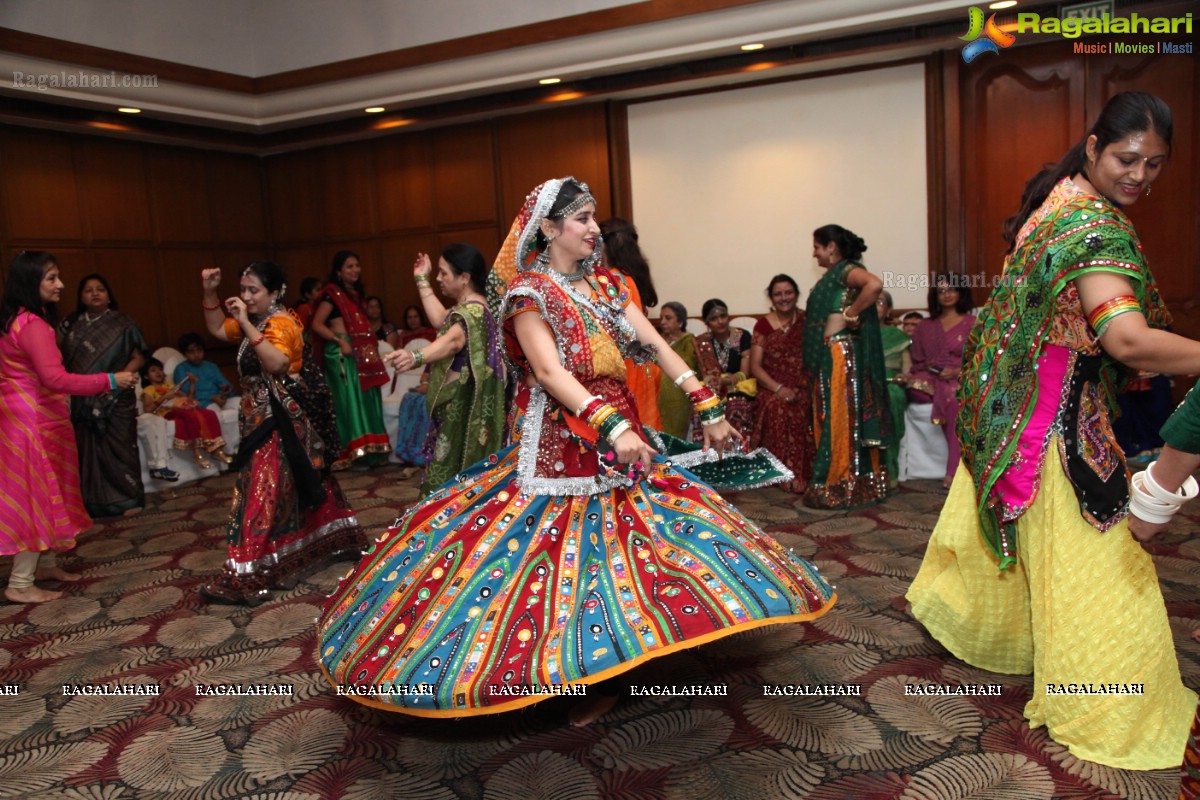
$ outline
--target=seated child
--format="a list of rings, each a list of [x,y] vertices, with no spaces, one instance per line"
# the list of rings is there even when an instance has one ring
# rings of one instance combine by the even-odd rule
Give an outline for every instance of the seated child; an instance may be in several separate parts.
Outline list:
[[[201,408],[205,408],[214,403],[219,407],[223,407],[233,388],[215,364],[205,360],[205,349],[203,340],[198,333],[186,333],[178,340],[178,348],[186,359],[174,368],[172,382],[177,386],[182,386],[186,377],[190,375],[192,382],[188,389],[189,395],[193,397]]]
[[[166,419],[151,413],[140,413],[137,418],[137,428],[141,450],[145,455],[150,477],[159,481],[176,482],[180,479],[179,473],[167,467],[170,453],[170,444],[167,430],[168,424]]]
[[[194,381],[189,376],[180,386],[174,386],[166,381],[162,363],[154,358],[149,358],[142,370],[143,382],[143,405],[146,412],[162,416],[175,423],[174,448],[182,450],[191,449],[197,464],[203,469],[212,469],[213,465],[208,455],[224,463],[230,463],[232,459],[224,453],[225,443],[221,434],[220,423],[215,412],[199,406],[198,402],[185,391]]]

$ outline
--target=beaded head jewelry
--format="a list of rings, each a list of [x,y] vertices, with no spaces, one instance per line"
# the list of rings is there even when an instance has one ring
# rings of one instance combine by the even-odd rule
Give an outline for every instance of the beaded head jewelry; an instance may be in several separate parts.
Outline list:
[[[535,188],[526,198],[510,229],[488,276],[486,294],[489,308],[498,315],[501,303],[509,285],[519,272],[532,269],[544,271],[549,269],[547,257],[537,244],[537,234],[544,218],[561,219],[596,201],[587,184],[570,176],[549,180]],[[563,186],[571,181],[581,188],[580,194],[557,214],[550,218],[550,212]],[[600,260],[600,243],[599,238],[593,254],[580,263],[585,273],[590,273]]]

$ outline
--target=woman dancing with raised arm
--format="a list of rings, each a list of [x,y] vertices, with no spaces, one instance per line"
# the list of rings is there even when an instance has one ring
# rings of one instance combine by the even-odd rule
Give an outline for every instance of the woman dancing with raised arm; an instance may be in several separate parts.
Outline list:
[[[208,332],[221,341],[239,342],[238,367],[241,378],[240,445],[234,464],[239,469],[226,536],[228,552],[224,574],[201,589],[202,595],[215,602],[256,604],[268,598],[268,589],[287,586],[312,567],[323,566],[331,557],[358,552],[364,540],[363,532],[334,478],[328,474],[328,462],[337,452],[326,439],[334,435],[314,417],[329,410],[317,407],[320,396],[328,406],[328,395],[315,364],[303,360],[302,324],[280,304],[286,287],[284,270],[272,262],[253,262],[241,273],[240,296],[227,298],[223,308],[216,293],[221,281],[220,269],[203,270],[204,312]]]

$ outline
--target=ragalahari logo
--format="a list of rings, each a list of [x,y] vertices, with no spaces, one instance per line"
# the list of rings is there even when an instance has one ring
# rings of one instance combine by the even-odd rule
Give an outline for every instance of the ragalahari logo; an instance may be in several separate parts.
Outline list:
[[[988,16],[985,24],[984,13],[979,7],[970,7],[969,12],[969,31],[959,39],[969,42],[962,50],[962,56],[965,63],[970,63],[980,55],[986,52],[998,54],[1000,48],[1007,48],[1015,42],[1015,36],[1007,33],[1000,29],[995,20],[995,14]]]

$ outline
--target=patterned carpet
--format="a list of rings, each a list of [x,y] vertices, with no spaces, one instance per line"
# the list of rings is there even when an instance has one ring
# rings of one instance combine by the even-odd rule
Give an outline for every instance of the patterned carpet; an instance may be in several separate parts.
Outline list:
[[[0,696],[0,797],[65,800],[250,800],[378,800],[386,798],[519,800],[797,798],[820,800],[1111,798],[1164,799],[1176,796],[1177,772],[1126,772],[1078,761],[1021,718],[1031,680],[980,672],[950,658],[904,611],[903,594],[916,569],[945,492],[935,482],[912,482],[876,510],[846,514],[811,511],[778,489],[743,493],[734,502],[797,552],[815,561],[838,588],[840,605],[812,625],[771,626],[652,662],[629,674],[630,684],[725,684],[728,696],[623,698],[599,723],[580,730],[565,725],[567,699],[552,699],[522,712],[460,721],[426,721],[371,711],[334,695],[315,667],[313,623],[323,599],[349,564],[333,564],[257,609],[205,605],[195,591],[222,563],[221,538],[233,479],[221,475],[152,499],[144,514],[95,527],[63,564],[86,574],[65,599],[39,606],[0,605],[0,685],[20,685],[20,694]],[[1185,635],[1200,622],[1200,540],[1189,541],[1199,524],[1193,516],[1155,550],[1186,683],[1200,687],[1200,647]],[[341,474],[342,484],[365,525],[376,532],[416,497],[416,484],[389,469]],[[919,683],[1004,684],[1000,696],[905,696],[904,684]],[[764,696],[763,684],[860,684],[861,696]],[[63,694],[63,684],[157,684],[160,694],[105,697]],[[292,695],[197,696],[197,684],[265,685],[290,685]]]

